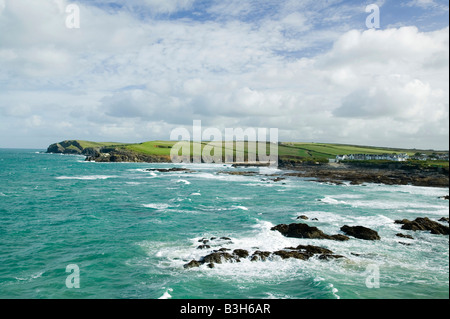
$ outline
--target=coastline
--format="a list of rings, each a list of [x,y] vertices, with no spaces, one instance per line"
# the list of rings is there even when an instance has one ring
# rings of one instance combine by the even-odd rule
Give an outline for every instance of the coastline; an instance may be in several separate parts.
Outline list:
[[[278,165],[279,173],[271,175],[276,183],[288,177],[296,177],[309,179],[312,181],[340,185],[346,182],[352,185],[361,185],[368,183],[391,185],[409,185],[423,187],[449,188],[449,167],[426,167],[418,164],[405,162],[391,162],[369,163],[365,162],[325,163],[288,159],[280,157]],[[82,147],[78,141],[66,141],[48,146],[47,153],[79,155],[86,156],[85,161],[104,163],[112,162],[133,163],[172,163],[170,156],[164,155],[147,154],[133,151],[113,145],[105,147]],[[255,168],[268,165],[257,165],[246,163],[226,163],[236,168]],[[245,174],[250,172],[236,171],[227,173],[234,174]],[[255,171],[251,173],[257,175]],[[257,174],[262,176],[266,174]]]

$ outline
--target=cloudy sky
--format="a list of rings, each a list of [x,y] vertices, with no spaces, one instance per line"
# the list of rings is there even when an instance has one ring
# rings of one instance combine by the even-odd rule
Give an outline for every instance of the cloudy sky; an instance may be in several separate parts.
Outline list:
[[[170,139],[170,131],[177,127],[192,127],[193,120],[201,120],[204,127],[230,128],[249,127],[278,128],[281,141],[327,142],[398,147],[449,149],[449,1],[437,0],[179,0],[0,0],[0,147],[45,148],[52,143],[67,139],[127,142]],[[366,6],[374,3],[380,7],[380,29],[368,29]],[[73,3],[80,8],[80,28],[68,28],[66,7]]]

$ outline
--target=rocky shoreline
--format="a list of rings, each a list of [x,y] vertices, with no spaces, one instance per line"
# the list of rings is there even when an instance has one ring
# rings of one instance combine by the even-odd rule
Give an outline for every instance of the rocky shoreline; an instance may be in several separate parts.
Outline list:
[[[335,164],[321,163],[304,163],[280,159],[278,167],[282,172],[270,176],[274,182],[279,182],[289,177],[297,177],[317,182],[340,185],[346,182],[352,185],[361,185],[368,183],[391,185],[411,185],[416,186],[449,188],[449,169],[445,167],[431,167],[425,168],[418,165],[401,163],[376,164],[358,163]],[[167,163],[171,163],[170,157],[144,154],[125,149],[118,146],[83,148],[78,141],[66,141],[49,145],[47,153],[74,154],[87,156],[85,161],[104,162]],[[253,168],[254,165],[245,164],[233,165],[236,171],[223,171],[216,174],[225,174],[255,176],[260,172],[252,171],[244,172],[236,168]]]
[[[412,166],[407,166],[397,165],[381,167],[373,166],[365,166],[346,164],[331,165],[327,164],[322,165],[307,166],[297,167],[290,167],[290,172],[284,174],[284,176],[291,176],[303,178],[312,178],[311,181],[340,185],[347,181],[352,185],[361,185],[365,183],[370,183],[390,185],[409,185],[425,187],[432,187],[449,188],[449,173],[448,168],[423,168]]]
[[[218,249],[211,250],[210,244],[217,243],[222,246],[233,243],[230,238],[226,237],[217,238],[213,237],[209,239],[203,238],[197,241],[201,244],[196,249],[206,250],[210,250],[210,252],[198,260],[192,260],[183,265],[185,269],[197,268],[205,265],[209,268],[215,268],[215,264],[230,263],[239,263],[244,260],[248,260],[252,262],[264,262],[279,259],[286,260],[291,258],[306,261],[312,258],[316,258],[327,261],[347,258],[348,257],[336,254],[331,250],[323,247],[310,245],[299,245],[296,247],[287,247],[273,252],[267,251],[256,250],[252,252],[245,249],[236,249],[232,250],[225,247]],[[302,239],[315,239],[337,241],[362,240],[373,241],[378,241],[383,240],[377,232],[369,228],[362,226],[353,226],[343,225],[340,230],[345,234],[328,235],[324,233],[319,229],[308,225],[304,223],[294,223],[289,225],[281,224],[273,227],[271,231],[279,231],[283,236]],[[449,227],[441,223],[448,223],[448,218],[444,217],[437,222],[425,217],[410,221],[406,219],[394,221],[398,224],[404,225],[400,229],[413,232],[422,231],[429,232],[434,235],[449,236]],[[409,234],[397,233],[396,237],[414,240],[413,236]],[[399,243],[410,247],[412,244],[398,241]],[[357,256],[360,254],[352,253],[352,255]]]

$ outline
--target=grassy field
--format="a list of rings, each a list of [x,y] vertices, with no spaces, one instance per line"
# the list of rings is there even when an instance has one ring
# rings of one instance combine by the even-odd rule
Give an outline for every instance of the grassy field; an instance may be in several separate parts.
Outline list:
[[[429,155],[436,151],[430,150],[404,149],[363,146],[338,144],[287,142],[278,144],[278,155],[281,160],[312,161],[316,161],[325,162],[329,159],[334,159],[337,155],[354,154],[379,154],[406,153],[411,156],[417,153],[423,153]],[[109,142],[103,143],[84,141],[77,141],[84,148],[115,147],[149,155],[166,156],[170,156],[171,150],[177,142],[173,141],[151,141],[142,143],[130,144]],[[231,150],[229,144],[220,142],[204,142],[200,143],[200,153],[198,146],[194,148],[194,143],[190,142],[183,142],[185,147],[189,147],[192,155],[201,155],[207,145],[211,145],[222,149],[222,155],[232,152],[236,156],[236,152],[243,149],[246,160],[249,154],[248,142],[235,142]],[[426,161],[431,165],[448,166],[448,162],[442,161]],[[266,143],[266,154],[269,154],[270,144]],[[207,150],[213,155],[212,149]],[[256,154],[258,154],[258,149],[256,146]]]

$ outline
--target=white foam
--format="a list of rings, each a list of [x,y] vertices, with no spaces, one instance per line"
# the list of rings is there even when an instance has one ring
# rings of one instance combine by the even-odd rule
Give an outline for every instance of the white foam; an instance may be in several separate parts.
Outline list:
[[[0,191],[0,196],[7,196],[7,195],[1,192]]]
[[[160,210],[168,209],[170,206],[170,205],[163,203],[153,203],[151,204],[143,204],[144,207],[153,209]]]
[[[201,193],[193,193],[191,194],[189,195],[191,196],[201,196]]]
[[[181,180],[177,180],[176,183],[184,183],[185,185],[189,185],[192,183],[186,180],[180,179]]]
[[[169,292],[173,292],[173,289],[170,288],[166,290],[164,294],[160,297],[157,299],[168,299],[172,298],[172,297]]]
[[[118,176],[114,176],[98,175],[93,175],[91,176],[64,176],[56,177],[56,179],[61,180],[104,180],[114,178],[118,178]]]
[[[242,210],[247,211],[249,210],[247,207],[243,206],[233,206],[233,208]]]

